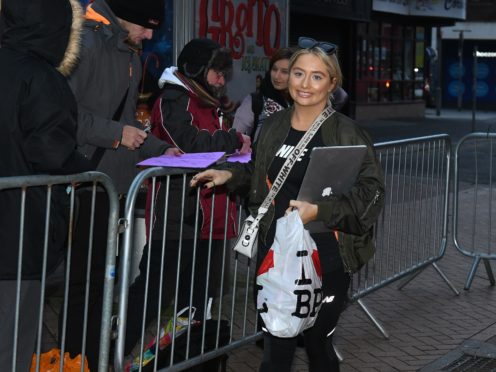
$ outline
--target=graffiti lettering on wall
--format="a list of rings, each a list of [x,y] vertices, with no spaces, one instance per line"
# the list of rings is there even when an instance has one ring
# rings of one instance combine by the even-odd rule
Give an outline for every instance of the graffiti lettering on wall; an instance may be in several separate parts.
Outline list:
[[[265,55],[270,56],[281,47],[282,27],[283,25],[281,12],[278,6],[273,1],[265,0],[251,0],[241,1],[236,4],[232,1],[228,0],[201,0],[199,8],[199,36],[209,38],[218,42],[222,45],[229,47],[232,51],[233,59],[238,60],[242,58],[248,47],[248,40],[254,38],[255,44],[263,48]]]

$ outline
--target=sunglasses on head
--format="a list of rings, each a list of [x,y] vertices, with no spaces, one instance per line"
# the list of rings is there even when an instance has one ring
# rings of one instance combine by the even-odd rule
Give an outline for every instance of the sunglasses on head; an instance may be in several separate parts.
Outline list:
[[[298,47],[306,49],[319,48],[323,50],[326,54],[331,55],[336,53],[337,49],[337,45],[334,44],[329,42],[321,41],[316,41],[315,39],[307,37],[299,37],[298,42]]]

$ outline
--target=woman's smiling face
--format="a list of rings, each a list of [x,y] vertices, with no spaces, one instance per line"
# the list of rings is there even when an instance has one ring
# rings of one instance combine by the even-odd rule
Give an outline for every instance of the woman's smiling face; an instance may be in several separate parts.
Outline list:
[[[324,62],[317,56],[311,53],[307,53],[299,56],[291,68],[289,80],[289,92],[294,101],[294,105],[309,106],[321,106],[324,108],[328,100],[330,93],[336,88],[336,78],[330,76],[329,72]]]

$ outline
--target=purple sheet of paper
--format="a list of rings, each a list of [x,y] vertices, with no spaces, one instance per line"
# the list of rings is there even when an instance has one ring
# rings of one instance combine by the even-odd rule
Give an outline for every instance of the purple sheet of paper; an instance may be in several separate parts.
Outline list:
[[[205,168],[213,164],[219,160],[225,153],[223,152],[209,152],[207,153],[186,153],[178,156],[170,155],[164,155],[157,157],[147,159],[137,164],[139,166],[158,166],[165,167],[188,168]]]
[[[233,162],[248,163],[251,159],[251,153],[243,154],[236,153],[231,155],[227,158],[227,162]]]

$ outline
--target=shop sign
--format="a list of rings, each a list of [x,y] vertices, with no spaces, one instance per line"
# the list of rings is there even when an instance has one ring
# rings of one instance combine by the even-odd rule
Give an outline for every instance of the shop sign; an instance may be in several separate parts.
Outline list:
[[[268,68],[270,58],[276,50],[287,45],[288,37],[288,0],[195,0],[195,35],[211,39],[231,49],[234,63],[233,70],[233,78],[228,86],[228,93],[230,98],[235,101],[239,101],[245,96],[256,89],[256,84],[264,75]]]
[[[464,42],[464,51],[461,65],[457,40],[444,40],[442,45],[443,55],[441,70],[442,70],[442,76],[443,104],[446,103],[447,107],[452,107],[457,105],[459,93],[461,90],[464,104],[472,102],[473,96],[473,87],[474,79],[477,83],[476,95],[478,108],[492,110],[496,101],[496,65],[496,53],[495,42],[492,40],[466,39]],[[474,58],[473,52],[477,45],[477,51],[476,58]],[[474,69],[474,63],[478,63],[476,69]]]
[[[291,0],[290,2],[292,11],[296,11],[298,13],[336,18],[363,21],[370,21],[371,5],[371,0]]]
[[[439,17],[459,19],[466,19],[466,0],[373,0],[373,10],[378,11],[411,16],[435,17]]]
[[[477,57],[480,58],[496,58],[496,52],[491,52],[477,51],[476,54]]]

